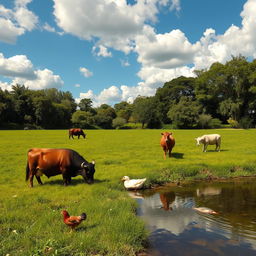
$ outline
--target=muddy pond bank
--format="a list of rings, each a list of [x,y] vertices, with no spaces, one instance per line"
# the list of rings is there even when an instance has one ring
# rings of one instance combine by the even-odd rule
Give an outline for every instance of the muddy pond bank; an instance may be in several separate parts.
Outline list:
[[[138,203],[138,207],[137,212],[138,216],[144,220],[150,232],[149,241],[150,245],[146,253],[147,255],[160,256],[170,255],[177,256],[192,256],[231,255],[235,256],[246,255],[256,255],[256,178],[250,177],[225,180],[205,181],[186,183],[181,186],[166,185],[155,189],[129,193]],[[198,207],[207,207],[219,213],[216,215],[206,214],[195,210]]]

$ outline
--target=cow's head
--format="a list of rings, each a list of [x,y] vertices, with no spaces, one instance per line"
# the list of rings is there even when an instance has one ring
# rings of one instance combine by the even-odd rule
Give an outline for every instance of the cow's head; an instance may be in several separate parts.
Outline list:
[[[79,174],[83,176],[84,180],[89,184],[92,184],[94,181],[95,165],[95,161],[92,161],[92,163],[85,162],[84,161],[81,165],[82,168]]]
[[[81,132],[80,132],[84,139],[85,139],[86,135],[83,131],[82,129]]]
[[[165,142],[169,141],[170,139],[171,134],[172,136],[172,132],[165,132],[160,134],[164,137]]]
[[[197,137],[196,139],[195,137],[196,143],[196,145],[199,146],[200,145],[202,141],[202,137]]]

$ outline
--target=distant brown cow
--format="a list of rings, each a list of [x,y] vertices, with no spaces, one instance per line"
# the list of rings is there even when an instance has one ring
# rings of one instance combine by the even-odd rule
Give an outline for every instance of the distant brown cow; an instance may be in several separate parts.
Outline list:
[[[169,153],[169,157],[171,157],[171,152],[175,144],[175,140],[174,137],[173,137],[171,132],[165,132],[160,134],[163,136],[161,137],[160,144],[163,149],[164,153],[164,159],[166,159],[166,155],[167,151]]]
[[[83,131],[81,128],[71,128],[73,129],[69,129],[69,140],[71,136],[74,140],[74,137],[72,136],[78,136],[78,140],[80,137],[80,135],[83,136],[84,139],[86,137],[86,133],[85,135]]]

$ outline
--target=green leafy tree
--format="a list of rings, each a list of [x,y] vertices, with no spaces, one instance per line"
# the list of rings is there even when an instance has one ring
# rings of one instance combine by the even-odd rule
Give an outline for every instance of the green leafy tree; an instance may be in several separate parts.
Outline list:
[[[127,123],[130,118],[132,113],[132,104],[123,101],[123,102],[118,103],[114,105],[114,108],[116,112],[117,117],[120,117],[126,120]]]
[[[183,96],[180,100],[179,103],[174,106],[172,106],[168,112],[168,116],[171,120],[174,125],[178,128],[193,128],[198,122],[199,115],[201,107],[197,102],[192,100],[191,98]]]
[[[101,106],[96,109],[97,113],[95,116],[95,121],[96,125],[97,125],[102,128],[107,129],[108,129],[112,128],[112,122],[115,117],[116,119],[116,113],[114,109],[110,106],[106,104],[102,104]]]
[[[142,123],[142,127],[143,129],[147,123],[148,128],[157,128],[161,126],[160,114],[157,108],[157,103],[155,98],[153,97],[137,97],[134,102],[133,105],[133,111],[132,115],[134,120],[137,122],[141,122]]]
[[[194,98],[195,96],[195,91],[194,93],[195,85],[195,78],[181,76],[168,82],[166,82],[162,88],[158,88],[156,92],[155,97],[157,102],[157,106],[156,106],[160,115],[161,120],[165,123],[169,123],[171,121],[168,117],[167,113],[171,107],[175,105],[179,102],[180,98],[184,96]]]
[[[14,101],[12,95],[7,90],[3,91],[0,87],[0,124],[3,128],[3,125],[12,122],[16,122],[16,114],[13,107],[14,105]]]
[[[203,129],[210,128],[211,120],[212,120],[212,116],[208,114],[200,114],[198,117],[198,126]]]
[[[85,99],[81,99],[81,100],[78,105],[78,106],[81,111],[90,112],[94,114],[96,114],[96,112],[92,106],[93,103],[91,99],[87,98],[83,98]]]
[[[121,117],[115,117],[117,118],[113,119],[112,124],[113,127],[117,129],[123,126],[128,122],[125,121],[127,120]]]
[[[73,113],[72,118],[71,120],[74,126],[81,128],[91,128],[93,127],[95,122],[94,117],[92,113],[88,111],[87,112],[85,111],[77,110],[77,111]]]
[[[256,64],[250,64],[242,55],[237,57],[232,57],[232,59],[225,64],[215,63],[212,65],[208,71],[202,71],[196,72],[198,76],[196,80],[196,99],[204,106],[206,113],[210,114],[214,117],[219,117],[225,120],[230,117],[238,122],[243,116],[247,116],[251,112],[252,114],[254,107],[252,103],[253,99],[253,93],[252,86],[256,79],[255,73],[256,69]]]
[[[38,126],[40,126],[44,128],[54,128],[54,125],[56,117],[55,113],[54,108],[51,101],[50,100],[45,98],[46,97],[39,96],[41,97],[35,97],[33,100],[34,111],[35,123]]]
[[[25,115],[29,115],[32,111],[33,109],[32,102],[32,98],[29,96],[31,95],[29,90],[23,85],[22,85],[16,84],[18,85],[14,85],[13,84],[11,93],[13,100],[14,105],[13,107],[14,111],[16,114],[15,118],[17,123],[22,124],[24,124],[25,120],[24,119]]]

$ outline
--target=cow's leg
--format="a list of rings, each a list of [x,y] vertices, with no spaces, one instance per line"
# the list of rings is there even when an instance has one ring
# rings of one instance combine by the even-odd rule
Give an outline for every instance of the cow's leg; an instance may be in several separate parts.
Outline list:
[[[39,184],[42,185],[44,184],[42,182],[40,176],[36,176],[36,178]]]
[[[80,133],[78,136],[78,140],[80,137]]]
[[[204,152],[208,151],[207,150],[207,148],[208,144],[204,144],[203,151]]]
[[[216,143],[216,151],[220,152],[220,143]]]
[[[63,177],[64,186],[66,186],[70,183],[68,182],[71,181],[71,177],[69,177],[66,173],[65,171],[62,175]]]
[[[167,149],[163,148],[164,154],[164,159],[166,159],[166,150]]]
[[[30,172],[29,177],[30,185],[31,189],[33,187],[33,183],[34,173],[32,172]]]
[[[169,148],[169,157],[171,157],[171,150]]]

